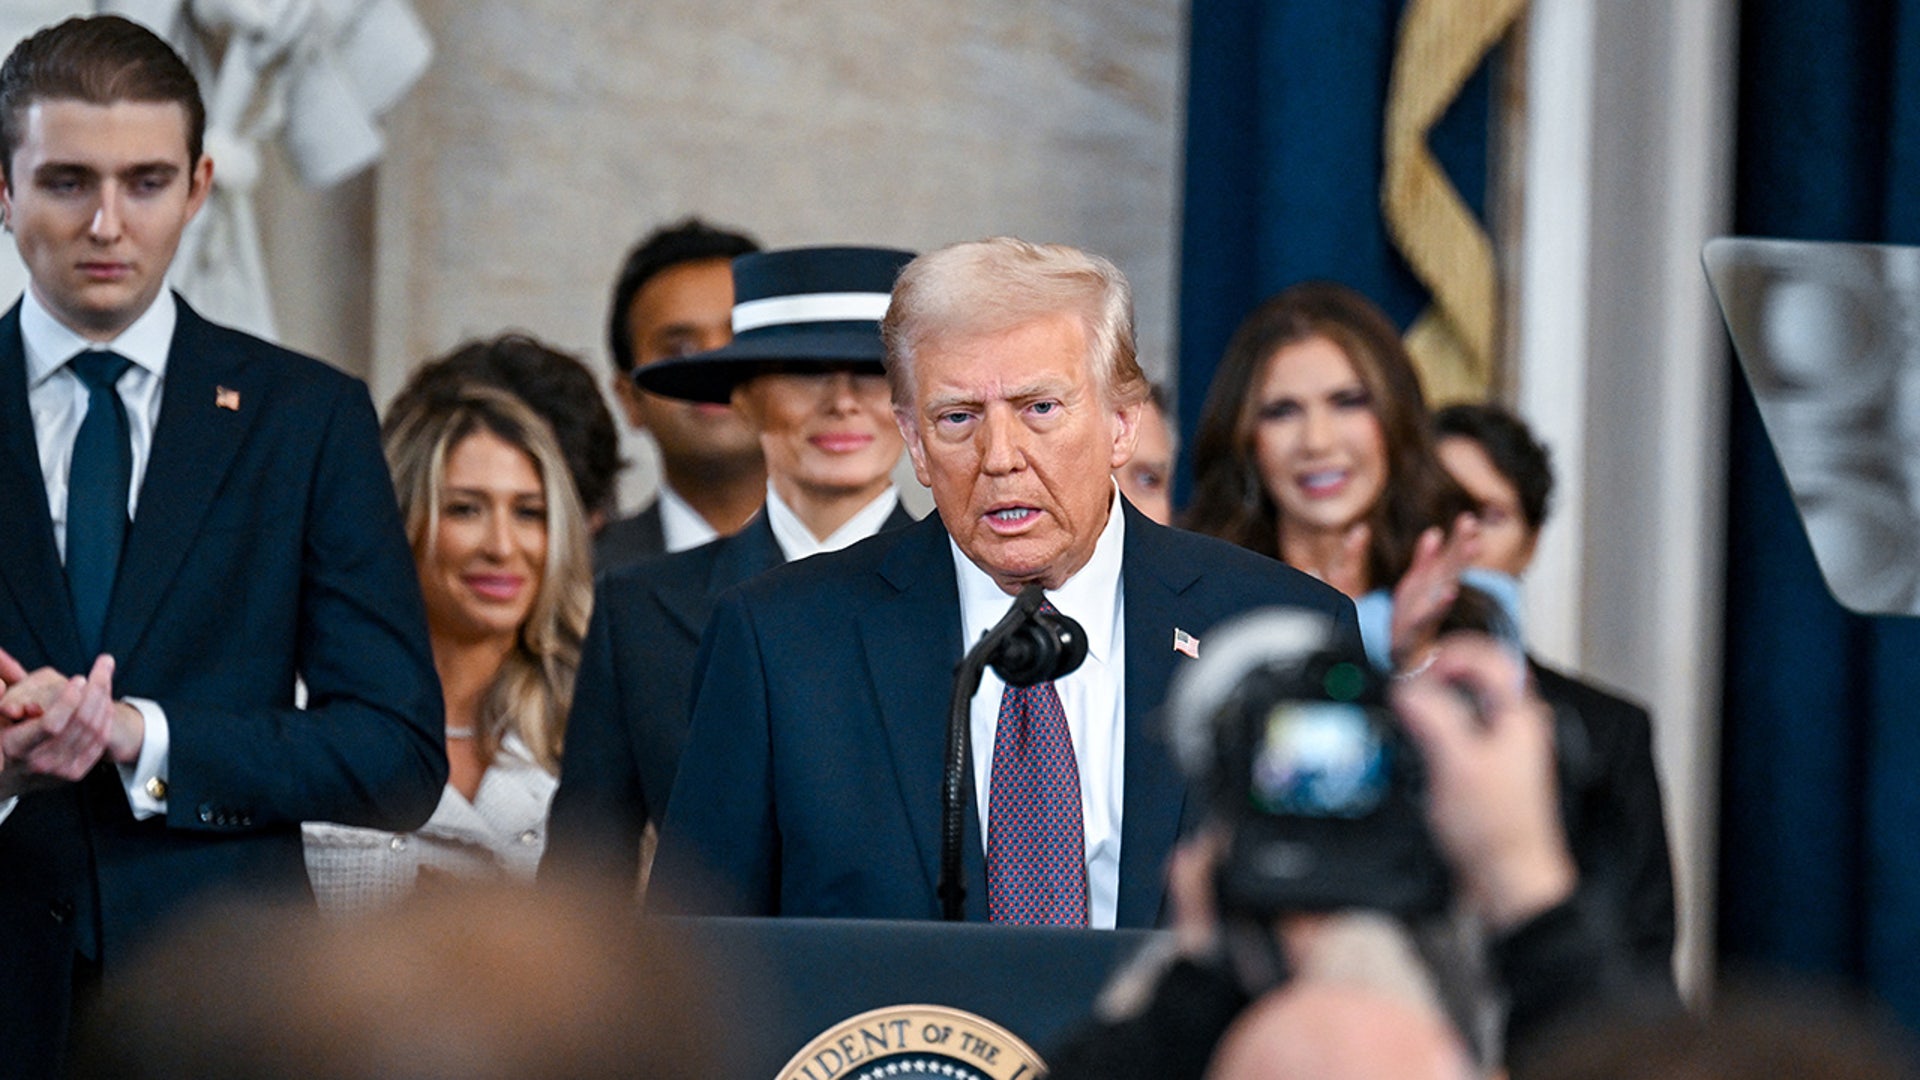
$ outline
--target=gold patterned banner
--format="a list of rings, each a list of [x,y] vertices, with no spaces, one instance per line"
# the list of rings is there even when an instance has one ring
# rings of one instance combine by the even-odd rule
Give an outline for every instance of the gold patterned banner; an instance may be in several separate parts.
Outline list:
[[[1466,82],[1525,9],[1527,0],[1409,0],[1402,13],[1385,117],[1385,159],[1381,198],[1389,233],[1415,273],[1432,295],[1432,301],[1404,337],[1432,402],[1485,399],[1492,391],[1499,314],[1498,281],[1491,239],[1432,154],[1426,138]]]

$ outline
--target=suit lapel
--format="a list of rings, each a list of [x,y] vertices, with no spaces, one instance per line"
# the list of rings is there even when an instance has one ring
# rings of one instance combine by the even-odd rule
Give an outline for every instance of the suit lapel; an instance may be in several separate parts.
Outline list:
[[[0,580],[20,610],[21,621],[33,635],[46,662],[63,671],[84,671],[87,665],[66,590],[64,572],[54,537],[28,397],[24,347],[20,329],[20,306],[18,302],[0,320],[0,506],[6,506],[7,525],[0,529]],[[0,647],[12,651],[24,648],[18,641],[0,641]],[[31,667],[37,666],[30,657],[15,656]]]
[[[212,328],[180,300],[179,317],[169,354],[164,392],[148,465],[121,564],[103,638],[109,649],[124,659],[132,654],[152,619],[167,586],[172,582],[214,497],[267,396],[265,371],[245,354],[212,332]],[[223,407],[216,401],[217,392],[238,391],[238,407]]]
[[[931,896],[939,878],[941,787],[953,669],[962,654],[957,585],[945,531],[935,515],[912,527],[885,558],[879,572],[894,593],[859,614],[858,625],[896,776]],[[970,794],[963,848],[969,918],[984,918],[985,877],[977,814]]]
[[[764,509],[732,537],[717,542],[713,560],[705,580],[695,580],[693,575],[663,575],[654,589],[659,601],[672,618],[697,642],[702,635],[717,597],[724,590],[784,564],[786,560]],[[912,525],[916,520],[901,505],[897,505],[882,526],[882,532]]]
[[[884,532],[902,528],[915,524],[917,520],[907,509],[904,504],[897,502],[893,510],[881,527],[880,531]]]
[[[1122,575],[1126,634],[1125,752],[1120,884],[1117,918],[1118,926],[1153,926],[1159,921],[1164,891],[1164,865],[1176,841],[1186,794],[1184,781],[1173,760],[1162,729],[1159,706],[1163,702],[1174,670],[1173,633],[1177,625],[1177,599],[1198,577],[1197,571],[1165,557],[1159,546],[1160,529],[1127,505]]]
[[[691,640],[698,642],[704,633],[718,595],[726,589],[782,564],[784,559],[763,513],[754,517],[738,534],[712,542],[707,573],[664,573],[655,575],[654,592],[660,605]]]

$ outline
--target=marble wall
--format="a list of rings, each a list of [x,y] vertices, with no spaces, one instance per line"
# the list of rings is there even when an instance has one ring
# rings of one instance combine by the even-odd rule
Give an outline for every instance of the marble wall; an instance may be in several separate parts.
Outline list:
[[[1178,0],[847,0],[672,0],[618,5],[578,0],[414,0],[439,50],[430,72],[388,120],[391,147],[374,180],[369,374],[377,400],[387,400],[413,364],[466,338],[521,327],[605,365],[603,329],[609,285],[627,247],[652,224],[693,212],[750,230],[770,245],[869,241],[918,249],[999,232],[1081,245],[1113,258],[1134,282],[1144,357],[1157,375],[1170,368],[1186,7]],[[286,199],[275,264],[306,258],[314,239],[291,240],[302,211]],[[649,448],[636,439],[629,504],[652,485]],[[288,337],[320,330],[314,310],[288,315]],[[353,259],[332,259],[328,279],[354,272]]]

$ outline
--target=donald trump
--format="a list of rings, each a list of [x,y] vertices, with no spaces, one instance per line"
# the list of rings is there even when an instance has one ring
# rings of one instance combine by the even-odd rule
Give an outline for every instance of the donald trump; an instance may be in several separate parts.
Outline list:
[[[1090,655],[1074,673],[1032,688],[1008,688],[989,671],[971,702],[971,807],[964,847],[969,919],[1103,927],[1156,925],[1163,912],[1162,864],[1180,832],[1186,795],[1154,720],[1172,674],[1218,621],[1250,607],[1293,604],[1328,614],[1357,643],[1352,605],[1335,591],[1268,558],[1150,522],[1119,497],[1111,472],[1130,456],[1148,384],[1136,360],[1129,287],[1110,261],[1072,248],[999,238],[948,246],[912,261],[899,276],[883,326],[892,403],[918,478],[932,490],[937,512],[916,525],[773,571],[722,597],[701,647],[689,745],[667,810],[658,884],[692,910],[720,914],[936,919],[942,753],[952,672],[967,646],[1001,618],[1023,585],[1039,582],[1053,607],[1085,627]]]

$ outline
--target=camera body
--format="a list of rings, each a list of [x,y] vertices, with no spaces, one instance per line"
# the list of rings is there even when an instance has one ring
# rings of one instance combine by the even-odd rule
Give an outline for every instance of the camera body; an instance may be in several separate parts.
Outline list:
[[[1450,877],[1424,822],[1425,771],[1417,751],[1387,708],[1384,680],[1362,659],[1320,649],[1306,656],[1252,666],[1218,704],[1212,723],[1216,755],[1208,799],[1213,819],[1226,824],[1230,840],[1217,882],[1222,910],[1267,919],[1284,912],[1365,908],[1409,916],[1441,910],[1448,902]]]

